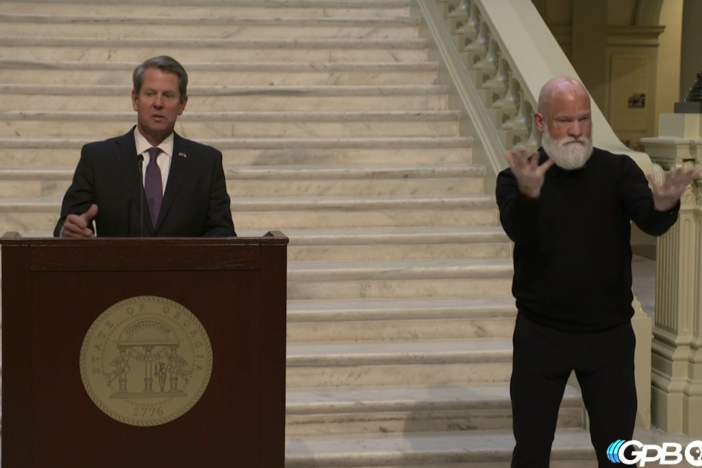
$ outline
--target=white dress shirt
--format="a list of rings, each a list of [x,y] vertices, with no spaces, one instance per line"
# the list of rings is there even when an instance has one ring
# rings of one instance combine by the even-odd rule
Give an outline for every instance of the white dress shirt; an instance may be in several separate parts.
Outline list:
[[[162,188],[164,195],[165,193],[173,152],[174,140],[173,132],[157,147],[162,151],[157,158],[156,162],[160,169],[162,181]],[[150,157],[149,150],[152,146],[140,132],[137,126],[134,131],[137,155],[141,154],[144,156],[143,167],[143,177],[142,184],[145,185],[146,170],[150,161]]]

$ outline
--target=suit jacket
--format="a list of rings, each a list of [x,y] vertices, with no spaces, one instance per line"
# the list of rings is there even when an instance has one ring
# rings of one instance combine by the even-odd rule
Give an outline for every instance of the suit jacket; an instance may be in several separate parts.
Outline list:
[[[60,218],[54,230],[54,236],[59,236],[66,218],[70,214],[83,214],[95,203],[98,207],[98,213],[89,228],[100,237],[140,237],[142,219],[144,237],[221,237],[236,236],[231,215],[230,198],[227,192],[221,152],[211,147],[185,139],[175,133],[172,160],[159,217],[154,227],[149,214],[138,163],[133,130],[122,136],[88,144],[82,148],[80,160],[75,171],[72,183],[63,199]],[[144,197],[144,214],[140,210],[142,197]]]

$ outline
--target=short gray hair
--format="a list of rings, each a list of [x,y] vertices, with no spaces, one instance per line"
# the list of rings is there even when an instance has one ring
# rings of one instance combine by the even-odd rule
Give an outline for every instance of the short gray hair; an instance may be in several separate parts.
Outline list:
[[[144,80],[144,74],[147,69],[156,68],[162,71],[175,74],[178,78],[180,98],[181,100],[187,97],[187,93],[188,77],[187,73],[182,65],[174,59],[168,56],[159,56],[147,60],[136,67],[133,73],[133,89],[138,95]]]

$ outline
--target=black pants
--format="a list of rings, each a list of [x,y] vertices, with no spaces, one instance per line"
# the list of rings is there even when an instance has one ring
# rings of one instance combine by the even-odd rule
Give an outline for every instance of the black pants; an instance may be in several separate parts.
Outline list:
[[[559,409],[567,381],[572,371],[576,372],[585,406],[589,415],[591,440],[596,451],[599,467],[618,466],[610,462],[606,455],[607,446],[620,439],[632,440],[636,417],[637,405],[634,371],[635,336],[630,322],[605,332],[586,334],[565,333],[538,325],[519,314],[517,319],[513,337],[513,368],[510,385],[513,416],[513,430],[516,443],[512,460],[512,468],[547,468],[557,423]]]

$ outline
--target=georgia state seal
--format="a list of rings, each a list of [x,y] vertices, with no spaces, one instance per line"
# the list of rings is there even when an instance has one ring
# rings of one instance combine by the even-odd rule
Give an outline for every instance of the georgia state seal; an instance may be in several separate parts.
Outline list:
[[[210,380],[213,364],[213,354],[209,338],[203,326],[189,310],[174,301],[154,296],[139,296],[119,302],[104,312],[95,320],[85,336],[80,353],[80,372],[85,389],[98,408],[115,420],[134,426],[156,426],[175,420],[191,409],[204,393]]]

